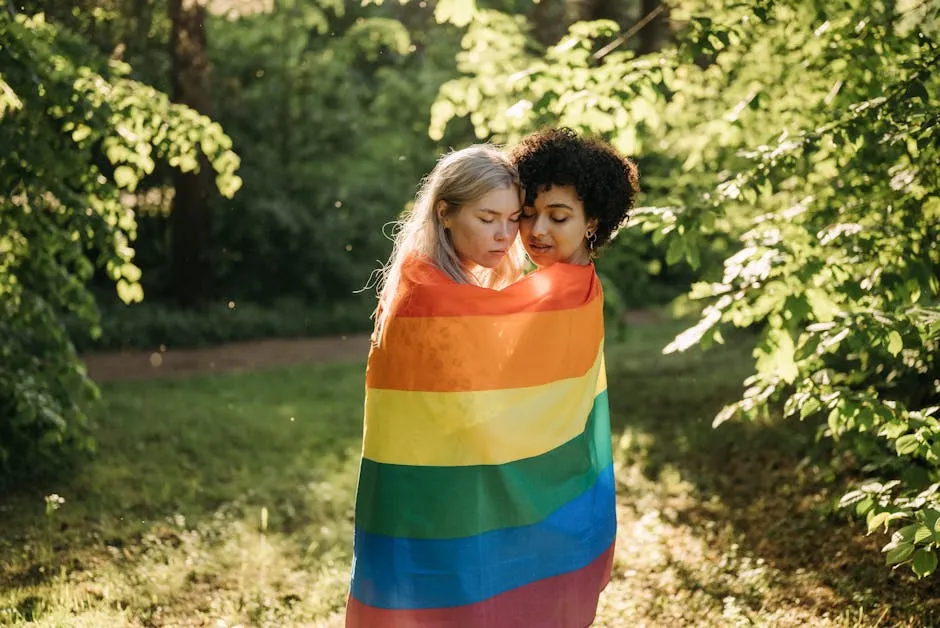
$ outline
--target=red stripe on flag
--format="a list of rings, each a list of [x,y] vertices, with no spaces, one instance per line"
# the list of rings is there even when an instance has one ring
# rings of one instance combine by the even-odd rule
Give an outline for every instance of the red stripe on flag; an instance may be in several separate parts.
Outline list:
[[[350,596],[347,605],[346,628],[517,628],[521,626],[545,628],[585,628],[591,625],[595,616],[599,594],[609,581],[613,558],[614,543],[592,563],[581,569],[532,583],[475,604],[447,608],[398,610],[377,608],[365,605]]]

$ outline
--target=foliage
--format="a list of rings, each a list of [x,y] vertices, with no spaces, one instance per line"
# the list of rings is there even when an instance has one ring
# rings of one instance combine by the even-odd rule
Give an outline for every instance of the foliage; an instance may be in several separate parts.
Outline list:
[[[768,402],[785,401],[785,414],[802,418],[821,412],[829,417],[819,436],[831,438],[854,457],[859,472],[870,479],[840,501],[866,518],[869,532],[903,523],[884,548],[887,565],[908,563],[920,577],[935,572],[940,541],[940,423],[935,416],[940,402],[940,279],[940,153],[937,140],[940,111],[937,43],[903,12],[895,12],[893,4],[868,4],[811,14],[800,32],[791,27],[800,14],[800,3],[779,3],[766,15],[767,25],[751,34],[797,51],[782,65],[784,76],[804,75],[800,89],[808,91],[800,109],[778,137],[742,155],[751,164],[727,175],[715,197],[719,212],[728,200],[742,200],[762,210],[740,237],[742,248],[725,261],[722,280],[694,288],[694,296],[711,298],[700,323],[678,338],[667,350],[719,338],[721,325],[762,325],[762,339],[755,351],[756,373],[748,379],[744,399],[720,412],[716,424],[736,415],[752,418],[766,411]],[[776,24],[791,25],[784,33]]]
[[[140,269],[134,263],[135,214],[120,201],[122,193],[134,192],[139,182],[162,161],[183,171],[195,169],[197,150],[205,153],[216,171],[218,188],[229,197],[239,188],[238,160],[220,126],[188,109],[171,104],[166,95],[128,77],[129,69],[124,63],[104,61],[68,30],[47,24],[42,15],[17,15],[7,3],[0,3],[0,144],[6,148],[0,156],[0,350],[0,470],[5,473],[24,470],[28,461],[32,472],[52,464],[63,450],[89,450],[92,446],[84,404],[97,393],[86,377],[65,327],[66,316],[81,322],[80,334],[97,333],[98,315],[95,301],[86,286],[96,266],[104,270],[125,303],[141,300]]]
[[[452,75],[459,36],[455,29],[437,28],[431,36],[427,27],[434,24],[433,9],[391,3],[380,7],[318,0],[281,0],[269,10],[240,15],[213,15],[208,22],[214,115],[229,133],[241,157],[244,188],[236,198],[212,203],[212,298],[263,303],[290,296],[322,308],[335,300],[348,301],[391,250],[381,225],[393,220],[413,197],[419,181],[447,146],[461,144],[460,129],[443,143],[427,138],[428,111],[441,82]],[[138,250],[148,295],[159,300],[170,291],[168,266],[169,218],[164,211],[148,215]],[[155,178],[154,188],[164,183]]]
[[[628,153],[668,155],[678,166],[672,186],[661,185],[631,222],[662,248],[666,262],[700,268],[704,279],[690,294],[708,300],[700,322],[674,339],[667,352],[721,341],[724,326],[756,327],[762,332],[744,399],[720,412],[716,425],[734,416],[764,418],[772,404],[783,403],[787,415],[829,417],[819,434],[849,455],[832,462],[866,479],[840,502],[866,518],[869,531],[900,526],[884,549],[888,565],[909,564],[920,577],[935,572],[940,541],[940,424],[936,412],[940,399],[940,308],[940,204],[938,177],[938,3],[926,1],[821,3],[810,0],[755,0],[728,5],[707,0],[677,1],[670,15],[681,28],[676,47],[644,57],[597,40],[615,35],[612,23],[577,23],[559,43],[540,50],[527,36],[524,23],[506,15],[481,11],[478,30],[469,29],[461,68],[466,75],[443,86],[432,117],[431,135],[438,134],[449,119],[468,114],[478,133],[511,139],[541,124],[562,124],[607,136]]]

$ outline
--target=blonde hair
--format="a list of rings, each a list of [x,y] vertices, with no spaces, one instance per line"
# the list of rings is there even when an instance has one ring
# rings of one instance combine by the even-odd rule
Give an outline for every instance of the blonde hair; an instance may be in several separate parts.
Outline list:
[[[378,345],[384,333],[385,322],[399,287],[403,263],[412,255],[420,254],[425,256],[455,282],[499,289],[521,278],[524,260],[521,247],[513,245],[498,267],[469,274],[460,261],[449,235],[445,230],[437,210],[441,202],[446,203],[446,215],[459,212],[463,206],[478,199],[493,190],[517,187],[521,203],[522,191],[517,171],[497,147],[487,144],[477,144],[443,155],[423,181],[412,207],[406,211],[396,225],[393,248],[388,262],[376,273],[375,282],[379,302],[374,314],[376,320],[373,341]]]

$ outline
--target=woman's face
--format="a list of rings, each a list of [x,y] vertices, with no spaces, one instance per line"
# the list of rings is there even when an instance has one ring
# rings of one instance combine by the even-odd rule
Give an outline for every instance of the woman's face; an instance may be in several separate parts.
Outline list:
[[[457,210],[446,215],[439,215],[443,226],[449,231],[457,256],[466,268],[472,271],[475,267],[495,268],[502,262],[518,234],[521,209],[519,190],[515,185],[508,188],[494,189],[473,202],[467,203]]]
[[[596,219],[586,220],[583,202],[579,199],[574,186],[567,186],[553,186],[540,192],[535,199],[533,206],[526,206],[523,211],[520,227],[524,247],[532,261],[539,267],[546,267],[558,262],[577,264],[587,264],[591,260],[585,233],[596,228]]]

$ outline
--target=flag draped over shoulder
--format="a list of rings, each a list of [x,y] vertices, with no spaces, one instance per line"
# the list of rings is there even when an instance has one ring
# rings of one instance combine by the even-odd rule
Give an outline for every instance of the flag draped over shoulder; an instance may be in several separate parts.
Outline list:
[[[593,267],[558,264],[535,273],[500,292],[454,282],[429,263],[419,258],[407,261],[381,346],[373,347],[367,367],[364,440],[356,507],[353,571],[345,625],[350,628],[509,627],[583,628],[593,622],[599,593],[609,580],[616,527],[613,472],[604,358],[603,293]]]

